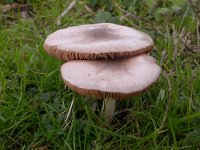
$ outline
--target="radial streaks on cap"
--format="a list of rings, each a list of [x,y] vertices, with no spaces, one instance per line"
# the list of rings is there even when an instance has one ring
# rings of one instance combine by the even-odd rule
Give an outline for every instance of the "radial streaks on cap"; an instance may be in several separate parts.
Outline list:
[[[102,23],[98,24],[93,24],[77,26],[59,30],[49,35],[46,40],[44,46],[45,50],[50,54],[64,60],[85,59],[93,60],[96,59],[122,58],[132,56],[149,52],[153,47],[153,43],[152,38],[148,35],[142,32],[132,28],[124,26],[107,23]]]
[[[112,98],[121,99],[138,94],[146,89],[155,82],[158,78],[161,71],[160,67],[156,63],[154,58],[145,54],[130,58],[112,61],[113,60],[97,60],[93,61],[87,60],[82,60],[70,61],[61,66],[61,74],[64,81],[67,86],[79,93],[85,95],[98,98],[108,98],[108,97]]]

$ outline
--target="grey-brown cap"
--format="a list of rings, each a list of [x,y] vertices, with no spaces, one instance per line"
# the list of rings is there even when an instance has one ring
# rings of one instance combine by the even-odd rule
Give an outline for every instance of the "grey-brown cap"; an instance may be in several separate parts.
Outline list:
[[[154,45],[153,41],[151,37],[145,33],[129,27],[108,23],[101,23],[99,24],[94,24],[82,25],[59,30],[49,35],[44,43],[44,47],[47,52],[51,55],[55,56],[60,59],[65,60],[87,60],[104,59],[108,59],[123,58],[145,53],[147,53],[151,51]]]
[[[161,69],[156,63],[154,58],[145,54],[125,59],[115,60],[93,60],[95,61],[87,60],[76,60],[67,62],[61,66],[61,75],[66,85],[73,90],[83,95],[99,98],[110,98],[123,99],[128,97],[133,96],[145,90],[157,80],[161,71]]]

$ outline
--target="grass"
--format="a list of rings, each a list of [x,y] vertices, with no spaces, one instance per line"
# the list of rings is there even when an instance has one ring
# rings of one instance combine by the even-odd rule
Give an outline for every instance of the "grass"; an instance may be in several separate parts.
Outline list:
[[[184,28],[185,33],[190,33],[189,39],[193,44],[197,44],[196,30],[191,29],[196,27],[196,22],[187,21],[191,14],[189,4],[185,7],[182,16],[168,16],[161,20],[149,18],[145,15],[147,10],[140,5],[141,9],[137,15],[143,17],[135,20],[130,17],[126,17],[122,20],[118,20],[120,24],[136,27],[148,33],[154,38],[155,44],[155,48],[151,55],[155,57],[162,68],[162,73],[157,83],[148,91],[138,96],[131,98],[126,101],[118,101],[116,113],[114,120],[111,127],[104,123],[104,119],[100,114],[102,102],[98,101],[98,107],[97,112],[93,112],[91,108],[91,103],[84,100],[85,98],[65,87],[60,77],[60,66],[63,62],[47,55],[43,48],[43,43],[47,35],[58,29],[70,26],[89,23],[94,23],[95,16],[99,10],[109,11],[112,16],[121,17],[123,12],[117,7],[113,6],[113,10],[109,10],[105,4],[91,7],[94,11],[88,12],[84,6],[89,6],[88,1],[81,1],[63,18],[60,26],[56,26],[56,19],[66,7],[66,0],[56,1],[49,0],[45,1],[36,0],[31,2],[34,14],[32,18],[27,20],[22,19],[19,12],[17,13],[11,11],[6,14],[1,14],[0,29],[0,149],[88,149],[176,149],[200,149],[200,53],[191,52],[184,47],[174,34],[180,35]],[[69,125],[64,129],[66,117],[73,98],[75,102],[72,112]],[[122,8],[123,1],[118,0],[117,4]],[[177,25],[177,20],[182,20]],[[97,15],[95,20],[99,21]]]

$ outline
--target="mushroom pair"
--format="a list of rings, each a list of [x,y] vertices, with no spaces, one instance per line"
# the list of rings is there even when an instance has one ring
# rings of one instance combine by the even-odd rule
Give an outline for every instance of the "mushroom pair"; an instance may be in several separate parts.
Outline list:
[[[156,60],[152,57],[146,54],[152,50],[154,45],[152,38],[148,35],[142,32],[132,28],[124,26],[108,23],[96,24],[82,25],[59,30],[49,35],[44,43],[44,47],[48,54],[52,55],[67,62],[61,66],[61,74],[65,84],[74,91],[83,95],[105,100],[105,115],[108,121],[112,120],[114,114],[115,104],[115,100],[120,99],[122,100],[142,92],[152,85],[158,78],[161,71],[161,68],[156,64]]]

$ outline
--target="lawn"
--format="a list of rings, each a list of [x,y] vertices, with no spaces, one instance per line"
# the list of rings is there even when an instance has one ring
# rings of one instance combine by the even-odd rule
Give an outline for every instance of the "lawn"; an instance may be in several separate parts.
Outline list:
[[[63,17],[59,17],[68,6],[73,4],[71,0],[45,0],[47,1],[34,0],[20,1],[19,4],[27,4],[31,6],[27,11],[29,14],[28,18],[24,17],[20,9],[15,10],[12,8],[3,13],[2,11],[9,2],[12,6],[12,0],[8,0],[0,3],[1,12],[0,13],[0,149],[4,150],[27,149],[41,150],[54,149],[89,149],[97,150],[140,149],[196,149],[200,148],[200,8],[200,4],[199,0],[166,0],[162,1],[158,0],[135,0],[131,1],[125,0],[103,0],[99,1],[95,0],[79,0]],[[97,101],[97,108],[95,112],[92,108],[92,105],[95,101],[80,95],[65,87],[60,75],[60,67],[64,62],[50,56],[45,52],[43,47],[44,41],[49,34],[59,29],[77,25],[101,22],[110,22],[136,28],[151,35],[155,43],[154,49],[150,54],[157,59],[157,63],[162,67],[162,72],[158,81],[147,91],[137,96],[129,98],[125,101],[117,101],[115,114],[113,122],[109,125],[105,121],[101,111],[102,100]],[[74,104],[70,111],[70,107],[72,100]],[[67,118],[69,111],[71,112],[69,118]]]

